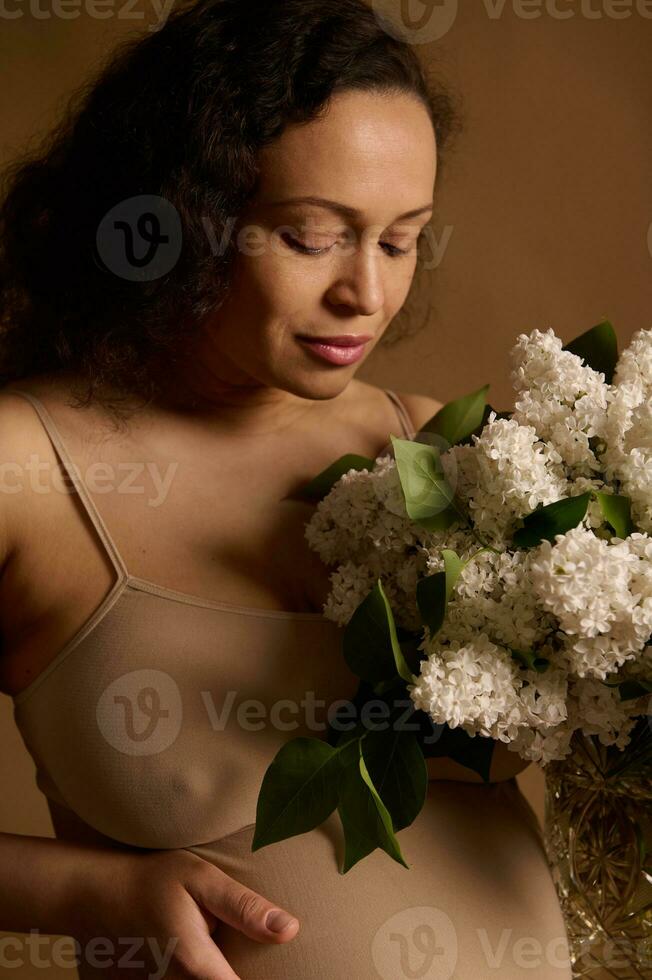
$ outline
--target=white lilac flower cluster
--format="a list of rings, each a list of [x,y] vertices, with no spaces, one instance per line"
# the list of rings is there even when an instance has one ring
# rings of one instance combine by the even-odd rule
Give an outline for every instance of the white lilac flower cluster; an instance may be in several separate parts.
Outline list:
[[[551,329],[520,335],[512,351],[512,381],[516,394],[514,411],[504,418],[491,411],[481,433],[441,454],[442,469],[466,512],[445,531],[427,531],[409,518],[394,456],[379,456],[372,470],[349,470],[318,505],[306,529],[307,541],[334,570],[324,614],[343,626],[380,577],[398,624],[423,633],[421,672],[409,691],[414,704],[435,721],[502,741],[525,758],[543,763],[569,755],[572,732],[579,730],[622,748],[650,696],[622,698],[617,684],[652,677],[652,330],[639,330],[619,358],[611,384],[564,346]],[[591,490],[630,497],[634,531],[624,540],[615,535],[595,495],[578,526],[532,548],[518,550],[511,541],[523,518],[538,507]],[[423,625],[416,602],[417,580],[445,568],[441,549],[453,550],[463,562],[442,626],[434,635]]]

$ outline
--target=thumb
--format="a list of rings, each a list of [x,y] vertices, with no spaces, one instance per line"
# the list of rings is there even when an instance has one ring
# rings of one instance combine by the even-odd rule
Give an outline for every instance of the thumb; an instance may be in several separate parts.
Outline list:
[[[266,899],[248,887],[234,880],[217,866],[209,865],[203,874],[195,876],[192,881],[187,882],[187,886],[194,899],[220,920],[254,940],[265,943],[282,943],[294,938],[299,929],[299,922],[294,916]]]

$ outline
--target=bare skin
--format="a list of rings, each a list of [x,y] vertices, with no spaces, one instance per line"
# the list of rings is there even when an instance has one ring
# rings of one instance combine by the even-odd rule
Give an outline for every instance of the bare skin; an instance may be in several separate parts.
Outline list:
[[[60,384],[40,381],[16,385],[41,397],[58,419],[66,418],[65,442],[87,483],[92,483],[95,463],[106,463],[116,475],[109,492],[96,495],[95,502],[114,538],[130,573],[190,594],[244,606],[291,611],[320,611],[329,590],[329,570],[306,543],[302,530],[313,509],[307,502],[285,498],[341,454],[350,451],[373,457],[387,445],[391,434],[402,434],[393,405],[380,388],[354,380],[336,400],[319,405],[319,440],[306,424],[280,436],[250,439],[245,453],[240,447],[243,437],[222,433],[218,436],[193,431],[191,445],[185,424],[180,427],[176,447],[157,422],[133,421],[129,436],[99,441],[95,433],[102,415],[75,417],[78,411],[65,406]],[[96,609],[117,577],[74,493],[57,492],[55,481],[61,471],[55,453],[31,406],[11,392],[11,386],[0,395],[0,424],[15,447],[11,457],[25,474],[29,456],[35,452],[44,465],[39,485],[50,492],[38,492],[25,477],[23,492],[7,496],[5,502],[11,513],[12,554],[5,566],[0,592],[0,611],[4,649],[0,662],[0,690],[13,696],[33,681]],[[159,491],[160,505],[149,505],[156,491],[144,473],[133,480],[130,490],[140,487],[142,494],[130,493],[117,467],[126,462],[155,459],[162,467],[176,463],[167,495]],[[151,451],[154,444],[167,439],[165,456]],[[183,542],[168,532],[170,527],[183,527]],[[17,478],[6,478],[7,485],[17,485]]]

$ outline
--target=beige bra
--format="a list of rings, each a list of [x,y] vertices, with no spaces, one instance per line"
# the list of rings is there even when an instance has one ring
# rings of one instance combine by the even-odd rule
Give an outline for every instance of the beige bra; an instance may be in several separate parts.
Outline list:
[[[122,843],[149,848],[178,848],[214,841],[254,822],[260,782],[273,756],[290,736],[323,737],[329,704],[354,695],[359,681],[348,669],[340,650],[343,629],[320,613],[260,609],[215,601],[167,588],[130,574],[114,541],[76,469],[46,406],[31,393],[11,389],[31,401],[111,560],[117,576],[114,585],[90,617],[34,681],[13,698],[14,719],[36,767],[36,782],[42,793],[102,834]],[[405,439],[415,435],[408,413],[395,392],[385,389],[397,410]]]

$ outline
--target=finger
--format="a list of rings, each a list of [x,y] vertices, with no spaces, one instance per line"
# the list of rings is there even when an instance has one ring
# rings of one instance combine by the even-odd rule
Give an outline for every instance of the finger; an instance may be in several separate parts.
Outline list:
[[[296,917],[230,877],[218,867],[209,864],[202,872],[195,875],[186,882],[186,886],[195,900],[228,925],[240,931],[248,937],[260,942],[275,943],[285,942],[295,937],[299,929],[299,923]]]
[[[178,965],[182,968],[179,972],[187,977],[195,977],[199,980],[240,980],[239,976],[235,973],[222,952],[209,933],[207,923],[198,917],[197,921],[186,925],[183,931],[183,938],[180,938],[173,951],[175,962],[173,966],[172,975],[174,975],[174,965]]]
[[[177,956],[177,963],[183,967],[182,972],[185,978],[191,977],[200,980],[240,980],[239,976],[233,971],[219,947],[210,939],[210,947],[202,945],[201,948],[195,947],[180,952]]]

